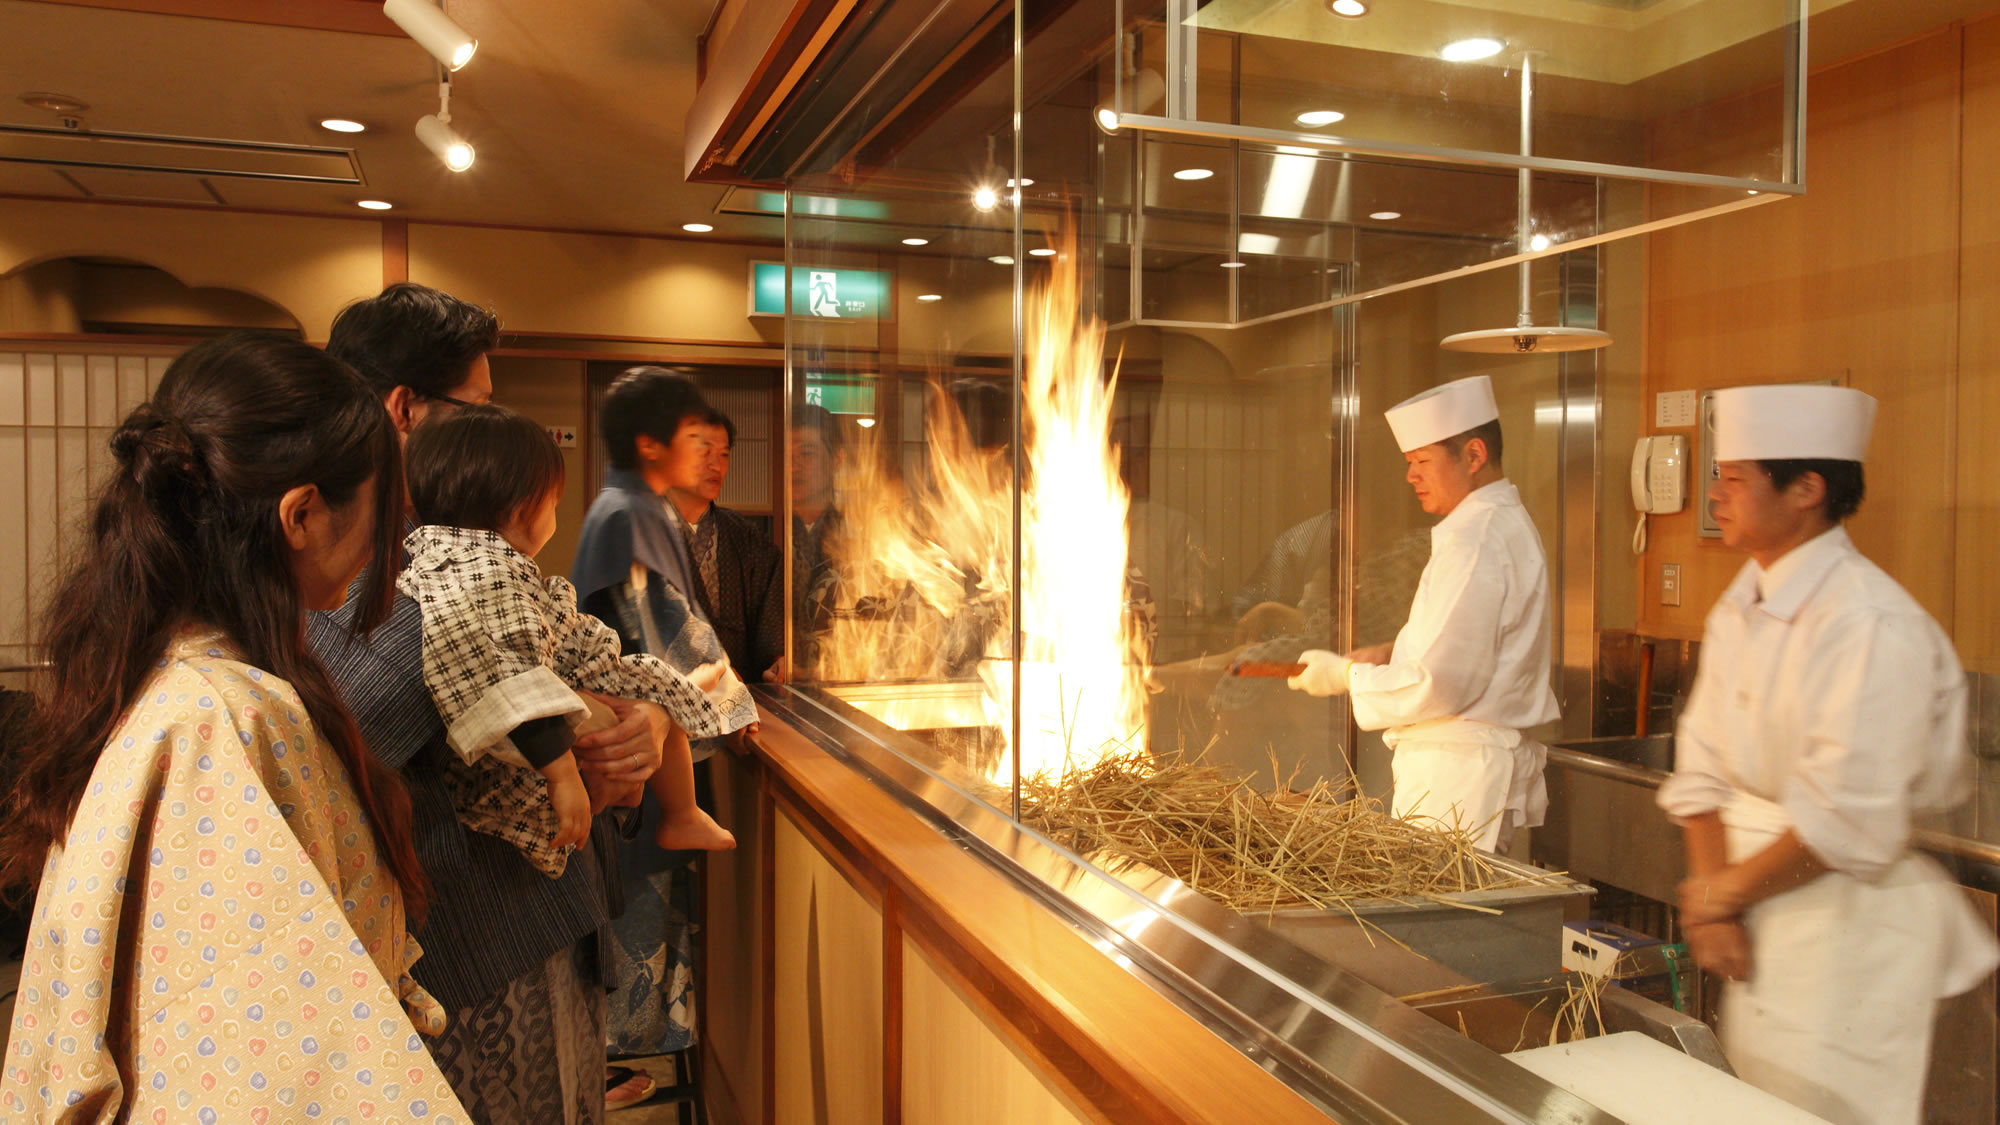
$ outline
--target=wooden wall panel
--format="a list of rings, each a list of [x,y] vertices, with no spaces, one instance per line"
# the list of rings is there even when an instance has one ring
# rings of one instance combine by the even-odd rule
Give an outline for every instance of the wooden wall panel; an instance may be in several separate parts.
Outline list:
[[[1958,315],[1960,31],[1952,29],[1815,74],[1809,84],[1807,195],[1650,235],[1646,380],[1641,408],[1650,433],[1654,397],[1659,391],[1837,378],[1881,400],[1869,470],[1869,500],[1849,526],[1861,550],[1882,565],[1942,621],[1953,621],[1954,435],[1950,419],[1959,354]],[[1639,627],[1658,636],[1698,639],[1706,613],[1744,558],[1696,534],[1695,508],[1654,518],[1642,572]],[[1660,566],[1681,563],[1684,591],[1679,608],[1658,605]],[[1699,147],[1701,139],[1661,134],[1655,160],[1676,143]],[[1752,97],[1739,105],[1742,113],[1769,114],[1768,101]]]
[[[906,939],[903,944],[903,1016],[902,1121],[907,1125],[1078,1125],[1093,1120],[1040,1079],[1034,1069],[1015,1052],[1006,1036],[988,1024],[979,1011],[951,985],[922,948]]]
[[[1987,20],[1967,27],[1964,38],[1964,132],[1960,227],[1957,436],[1959,453],[1957,479],[1959,520],[1956,553],[1955,639],[1967,666],[1982,672],[2000,672],[2000,584],[1994,581],[1996,557],[2000,557],[2000,441],[1994,440],[1995,422],[2000,419],[2000,206],[1994,205],[1996,183],[2000,183],[2000,20]]]
[[[845,877],[784,814],[774,824],[775,949],[773,988],[776,1001],[773,1120],[779,1123],[810,1122],[816,1125],[875,1125],[882,1120],[882,916],[880,910],[850,884]]]

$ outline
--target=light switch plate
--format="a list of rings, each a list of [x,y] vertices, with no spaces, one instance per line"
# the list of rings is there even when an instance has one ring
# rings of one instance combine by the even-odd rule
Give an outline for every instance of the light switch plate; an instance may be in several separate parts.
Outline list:
[[[1663,392],[1656,395],[1656,428],[1690,428],[1696,424],[1696,392],[1692,390]]]
[[[1668,563],[1661,566],[1660,603],[1664,606],[1678,607],[1682,604],[1681,585],[1681,563]]]

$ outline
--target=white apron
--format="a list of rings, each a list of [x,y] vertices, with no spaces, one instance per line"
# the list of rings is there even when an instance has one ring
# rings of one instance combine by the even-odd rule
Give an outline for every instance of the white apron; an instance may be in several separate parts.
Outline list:
[[[1481,742],[1429,740],[1419,737],[1395,738],[1391,763],[1393,783],[1391,810],[1398,819],[1431,818],[1448,825],[1454,822],[1472,834],[1474,846],[1489,852],[1501,852],[1519,828],[1542,825],[1548,801],[1544,779],[1546,748],[1538,742],[1523,739],[1518,732],[1489,728],[1493,737]]]
[[[2000,953],[1957,886],[1934,860],[1913,850],[1872,883],[1835,871],[1759,903],[1743,915],[1751,946],[1749,980],[1727,985],[1721,1024],[1724,1051],[1741,1078],[1837,1125],[1916,1125],[1920,1123],[1937,1000],[1967,991],[1992,973]],[[1727,831],[1728,862],[1738,863],[1773,843],[1792,826],[1778,804],[1740,793],[1720,812]]]

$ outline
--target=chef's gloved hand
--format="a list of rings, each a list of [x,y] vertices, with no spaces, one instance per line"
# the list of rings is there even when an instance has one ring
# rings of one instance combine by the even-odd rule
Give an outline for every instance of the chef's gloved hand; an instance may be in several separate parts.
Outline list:
[[[1349,691],[1349,671],[1352,661],[1346,657],[1327,650],[1307,650],[1298,658],[1305,666],[1305,672],[1287,679],[1287,687],[1320,697],[1343,695]]]

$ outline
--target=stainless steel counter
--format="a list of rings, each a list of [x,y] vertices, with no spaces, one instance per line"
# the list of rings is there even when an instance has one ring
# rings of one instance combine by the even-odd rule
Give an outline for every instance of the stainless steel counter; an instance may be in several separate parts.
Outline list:
[[[1683,871],[1679,831],[1654,802],[1654,793],[1667,779],[1673,763],[1673,735],[1663,734],[1641,737],[1615,737],[1564,741],[1549,747],[1550,820],[1537,834],[1537,852],[1578,877],[1595,879],[1668,903]],[[1916,843],[1946,863],[1965,885],[2000,894],[2000,845],[1935,830],[1917,830]]]
[[[988,788],[956,771],[921,742],[842,702],[809,690],[757,688],[760,701],[770,713],[880,785],[951,840],[1003,873],[1103,949],[1110,965],[1143,979],[1337,1120],[1356,1122],[1500,1121],[1612,1125],[1616,1120],[1398,1000],[1388,992],[1156,873],[1110,875],[1004,816],[976,795]]]

